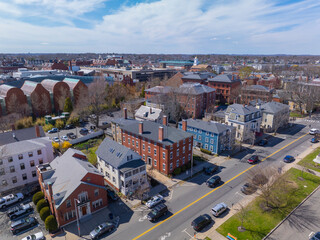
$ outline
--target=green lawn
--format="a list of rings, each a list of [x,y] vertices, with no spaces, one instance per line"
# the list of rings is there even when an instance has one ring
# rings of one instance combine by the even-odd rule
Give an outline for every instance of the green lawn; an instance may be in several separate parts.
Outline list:
[[[89,162],[95,166],[96,166],[97,162],[97,158],[95,153],[98,148],[98,146],[94,146],[96,147],[88,148],[88,152],[87,150],[81,150],[82,152],[86,154],[87,157]]]
[[[308,155],[303,159],[301,161],[300,160],[298,164],[307,168],[320,172],[320,164],[314,163],[313,161],[320,152],[320,148],[317,148],[317,149]]]
[[[82,151],[82,152],[86,154],[87,157],[89,162],[95,166],[96,166],[97,162],[97,158],[95,153],[97,149],[103,140],[103,138],[96,138],[98,139],[93,139],[89,140],[86,142],[74,145],[73,147],[77,149]]]
[[[245,208],[247,213],[243,224],[246,230],[247,231],[242,232],[238,232],[238,228],[241,224],[239,216],[239,213],[236,214],[229,219],[217,229],[218,232],[224,236],[225,236],[229,233],[238,238],[239,239],[251,239],[255,240],[261,239],[265,236],[283,219],[304,199],[320,184],[320,178],[316,176],[309,173],[303,173],[304,180],[300,180],[299,178],[301,175],[301,171],[296,169],[292,168],[284,175],[287,177],[288,181],[292,181],[296,183],[292,190],[288,192],[288,203],[283,207],[267,211],[264,212],[260,207],[261,199],[262,198],[258,197]]]
[[[307,116],[307,114],[302,114],[299,112],[290,112],[290,117],[302,118]]]

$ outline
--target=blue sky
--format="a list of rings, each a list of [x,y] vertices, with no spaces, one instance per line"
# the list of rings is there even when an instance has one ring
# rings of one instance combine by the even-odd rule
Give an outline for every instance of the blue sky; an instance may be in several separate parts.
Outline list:
[[[228,54],[309,54],[320,55],[320,0],[133,0],[0,0],[0,52],[93,52],[143,53]]]

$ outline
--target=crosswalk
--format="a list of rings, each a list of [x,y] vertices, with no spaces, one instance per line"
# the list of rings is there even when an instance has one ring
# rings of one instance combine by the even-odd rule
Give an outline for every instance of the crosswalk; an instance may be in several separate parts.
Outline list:
[[[305,122],[316,123],[320,123],[320,120],[305,119],[299,119],[294,122]]]

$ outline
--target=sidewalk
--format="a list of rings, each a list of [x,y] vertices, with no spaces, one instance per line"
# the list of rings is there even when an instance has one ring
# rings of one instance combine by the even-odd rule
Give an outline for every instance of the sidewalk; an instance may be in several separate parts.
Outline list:
[[[231,207],[229,212],[225,217],[221,218],[214,218],[215,222],[212,228],[211,228],[206,232],[197,234],[197,238],[202,239],[206,237],[208,237],[215,240],[226,240],[227,238],[223,236],[215,230],[222,224],[231,217],[238,212],[238,204],[236,204],[232,207]],[[282,171],[285,172],[289,170],[291,168],[296,168],[302,170],[304,170],[302,166],[298,165],[298,162],[301,160],[316,149],[316,148],[320,147],[320,142],[318,143],[313,145],[297,156],[296,160],[293,163],[287,164],[283,167]],[[239,203],[244,207],[246,206],[253,200],[258,196],[258,194],[254,194],[252,195],[248,195],[242,199]],[[320,172],[315,171],[311,170],[311,174],[313,174],[320,177]]]

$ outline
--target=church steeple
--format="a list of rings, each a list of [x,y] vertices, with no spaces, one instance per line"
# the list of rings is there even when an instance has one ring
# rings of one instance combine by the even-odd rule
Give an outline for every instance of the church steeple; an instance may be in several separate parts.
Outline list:
[[[197,55],[194,59],[194,61],[193,66],[197,66],[198,64],[198,60]]]

